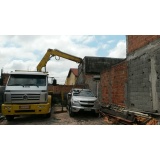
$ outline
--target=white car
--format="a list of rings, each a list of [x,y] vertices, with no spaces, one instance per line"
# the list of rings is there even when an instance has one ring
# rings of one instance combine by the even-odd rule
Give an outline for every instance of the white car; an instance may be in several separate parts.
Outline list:
[[[69,92],[67,96],[68,102],[68,106],[67,108],[69,112],[69,114],[72,118],[74,115],[74,113],[81,111],[93,111],[97,117],[99,114],[100,105],[99,105],[97,97],[95,97],[95,95],[90,91],[92,90],[86,89],[75,89],[77,88],[73,89],[72,88],[71,92]]]

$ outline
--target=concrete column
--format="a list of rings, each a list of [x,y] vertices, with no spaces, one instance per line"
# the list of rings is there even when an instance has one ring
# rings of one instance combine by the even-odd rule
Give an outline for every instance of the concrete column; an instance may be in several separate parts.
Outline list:
[[[153,111],[158,111],[158,102],[159,104],[158,100],[158,96],[156,88],[157,78],[158,75],[157,74],[156,69],[155,58],[153,55],[151,58],[151,72],[150,77],[151,83],[152,93],[151,91],[152,95],[153,109]]]

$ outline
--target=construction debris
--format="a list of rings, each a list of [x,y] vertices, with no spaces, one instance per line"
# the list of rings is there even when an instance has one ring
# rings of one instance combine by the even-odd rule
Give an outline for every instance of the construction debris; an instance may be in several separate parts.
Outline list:
[[[101,106],[100,114],[103,118],[104,116],[104,121],[108,124],[117,124],[140,125],[157,125],[159,121],[152,117],[147,114],[142,113],[140,112],[136,112],[128,110],[127,111],[124,107],[113,105],[108,105],[106,106]]]
[[[0,122],[2,122],[5,118],[6,117],[0,114]]]

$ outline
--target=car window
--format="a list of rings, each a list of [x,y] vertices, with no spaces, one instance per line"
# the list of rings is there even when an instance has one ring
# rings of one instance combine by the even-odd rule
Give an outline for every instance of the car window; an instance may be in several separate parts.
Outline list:
[[[73,96],[81,96],[90,97],[94,97],[94,94],[90,91],[83,91],[83,90],[79,92],[75,92],[74,91]]]
[[[73,93],[73,96],[79,96],[79,93]]]

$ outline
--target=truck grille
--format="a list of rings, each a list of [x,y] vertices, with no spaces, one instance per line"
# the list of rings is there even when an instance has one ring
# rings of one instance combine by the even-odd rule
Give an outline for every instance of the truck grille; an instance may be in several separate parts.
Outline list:
[[[17,101],[29,101],[36,100],[40,100],[40,94],[11,94],[11,100],[12,102]]]

